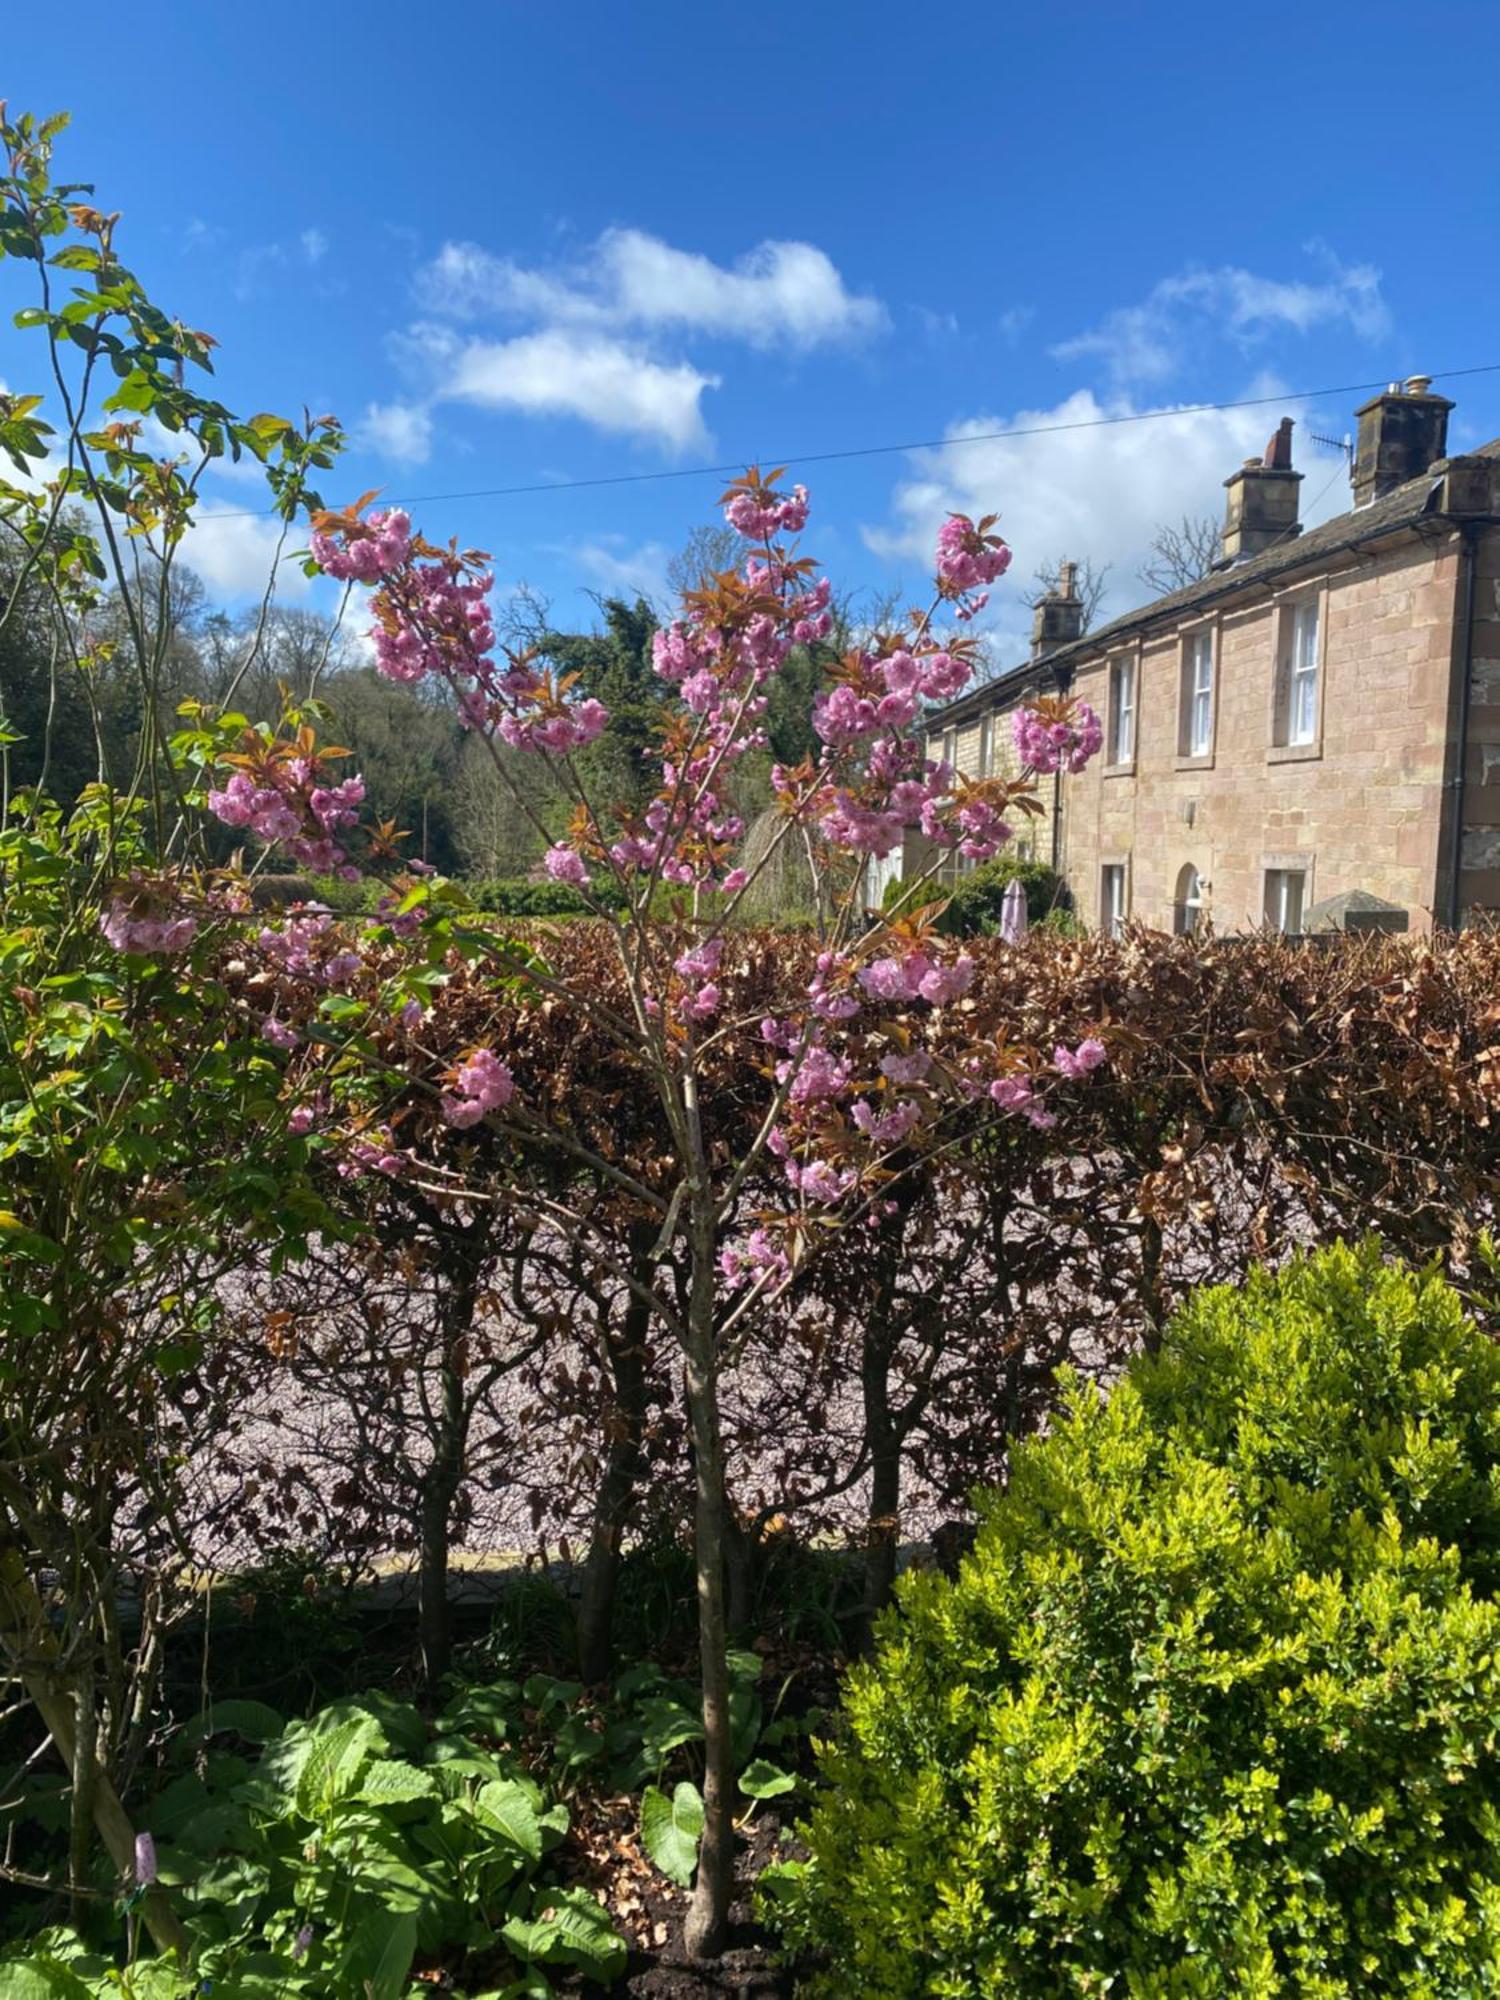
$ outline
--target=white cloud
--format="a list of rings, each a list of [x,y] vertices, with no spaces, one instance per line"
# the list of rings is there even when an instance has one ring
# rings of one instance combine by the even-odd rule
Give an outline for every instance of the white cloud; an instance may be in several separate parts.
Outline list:
[[[429,413],[423,406],[396,401],[388,404],[369,403],[363,416],[351,426],[351,438],[356,447],[404,464],[424,464],[430,458],[433,422]]]
[[[867,338],[889,324],[884,306],[874,297],[850,292],[833,261],[816,245],[766,240],[726,268],[700,253],[681,250],[641,230],[619,228],[606,231],[580,259],[548,269],[528,268],[467,242],[448,242],[418,281],[427,306],[461,318],[492,313],[555,325],[623,329],[692,331],[762,346],[785,343],[801,349]]]
[[[1151,594],[1136,579],[1156,529],[1188,515],[1223,517],[1223,480],[1250,456],[1260,456],[1283,411],[1299,417],[1293,456],[1304,476],[1302,520],[1307,527],[1350,506],[1343,458],[1319,453],[1308,443],[1299,405],[1289,397],[1248,410],[1171,410],[1143,422],[1100,422],[1140,413],[1124,396],[1105,405],[1083,389],[1050,410],[1022,410],[1009,419],[980,415],[950,428],[948,445],[914,456],[915,472],[893,493],[891,522],[864,530],[866,544],[883,556],[929,571],[937,529],[948,512],[1000,513],[1000,529],[1015,550],[1012,571],[994,593],[990,623],[1006,637],[1008,666],[1024,657],[1029,617],[1021,602],[1037,566],[1067,556],[1112,567],[1098,623],[1132,608]],[[1080,426],[965,444],[958,441],[992,431],[1041,431],[1050,426]],[[1280,385],[1263,377],[1246,393],[1277,397]]]
[[[634,345],[600,335],[555,328],[500,342],[474,340],[457,347],[439,392],[442,396],[489,408],[514,410],[534,415],[575,415],[602,430],[645,439],[677,451],[708,442],[700,407],[703,390],[719,386],[719,377],[703,373],[686,363],[662,363]]]
[[[320,228],[310,227],[301,232],[299,240],[303,255],[308,264],[315,265],[321,261],[329,249],[329,239]]]
[[[1377,341],[1389,331],[1390,316],[1380,291],[1381,272],[1369,264],[1345,265],[1323,244],[1306,246],[1326,269],[1322,282],[1269,279],[1236,266],[1194,267],[1158,282],[1142,302],[1110,311],[1098,326],[1053,347],[1055,359],[1100,358],[1117,384],[1165,382],[1181,367],[1196,343],[1218,336],[1246,350],[1272,332],[1289,329],[1302,334],[1325,324],[1342,324],[1364,341]]]
[[[278,596],[303,596],[311,585],[289,553],[302,545],[296,530],[291,531],[278,563],[277,549],[283,530],[279,519],[200,501],[182,550],[182,560],[201,577],[211,598],[227,600],[261,595],[275,565]]]
[[[664,544],[652,541],[631,549],[622,537],[606,535],[563,551],[583,574],[607,594],[632,598],[640,596],[663,606],[672,602],[674,595],[667,578],[667,567],[673,554]]]

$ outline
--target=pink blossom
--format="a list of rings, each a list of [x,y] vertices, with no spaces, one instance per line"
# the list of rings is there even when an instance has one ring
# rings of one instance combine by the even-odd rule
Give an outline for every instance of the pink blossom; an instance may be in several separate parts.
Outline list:
[[[197,932],[197,918],[187,914],[173,916],[160,891],[142,885],[127,893],[119,890],[110,897],[99,916],[99,928],[109,944],[118,951],[140,955],[171,955],[186,949]]]
[[[850,1169],[839,1170],[826,1161],[818,1160],[804,1166],[790,1160],[787,1164],[788,1180],[808,1199],[826,1205],[831,1205],[841,1200],[857,1182],[857,1175]]]
[[[293,1107],[287,1119],[288,1131],[295,1136],[303,1136],[312,1128],[315,1121],[315,1112],[313,1106],[302,1101]]]
[[[931,1057],[924,1051],[919,1050],[907,1055],[891,1053],[881,1058],[880,1067],[883,1074],[893,1082],[902,1085],[909,1085],[921,1081],[931,1069]]]
[[[974,968],[972,959],[963,954],[949,966],[935,966],[921,978],[918,989],[922,998],[935,1006],[945,1005],[967,993],[972,982]]]
[[[262,1037],[273,1046],[280,1050],[290,1051],[299,1045],[300,1037],[296,1031],[273,1015],[265,1018],[261,1026]]]
[[[1078,1079],[1088,1075],[1107,1060],[1105,1045],[1096,1037],[1088,1037],[1079,1043],[1076,1049],[1071,1051],[1061,1043],[1054,1048],[1053,1064],[1060,1074],[1071,1079]]]
[[[456,1092],[442,1096],[442,1115],[451,1126],[466,1128],[475,1125],[491,1111],[503,1109],[513,1097],[514,1083],[511,1071],[490,1049],[480,1048],[471,1052],[455,1073]]]
[[[987,545],[968,516],[953,514],[942,524],[937,537],[936,567],[938,578],[955,595],[966,593],[998,579],[1010,565],[1011,551],[1003,542],[994,547]]]
[[[573,849],[564,845],[554,845],[547,850],[543,863],[546,872],[551,879],[581,888],[587,887],[589,879],[587,868],[581,856]]]
[[[859,1099],[851,1108],[851,1116],[857,1128],[877,1145],[890,1147],[900,1144],[920,1120],[921,1112],[919,1105],[911,1100],[903,1100],[884,1113],[876,1114],[866,1099]]]
[[[827,1101],[838,1095],[847,1086],[852,1072],[848,1061],[832,1054],[820,1045],[814,1044],[805,1051],[799,1067],[790,1062],[779,1065],[777,1071],[778,1083],[792,1078],[788,1095],[792,1103],[803,1104]]]
[[[1023,764],[1039,774],[1049,774],[1063,767],[1076,775],[1102,747],[1103,733],[1099,717],[1087,703],[1077,703],[1071,720],[1048,723],[1032,709],[1019,708],[1013,717],[1012,730],[1018,756]]]
[[[756,1228],[741,1245],[727,1245],[719,1257],[719,1268],[730,1288],[738,1288],[746,1283],[763,1284],[768,1293],[779,1290],[791,1277],[790,1262],[785,1252],[764,1228]]]

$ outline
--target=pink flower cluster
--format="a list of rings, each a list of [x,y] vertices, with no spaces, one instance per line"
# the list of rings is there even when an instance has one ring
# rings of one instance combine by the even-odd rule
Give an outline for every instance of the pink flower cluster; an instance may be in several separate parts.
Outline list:
[[[857,976],[861,984],[874,999],[894,1003],[921,999],[936,1007],[949,1004],[967,992],[973,982],[974,962],[966,953],[946,967],[934,962],[925,951],[914,950],[899,957],[883,957],[862,968]]]
[[[314,532],[310,539],[311,554],[326,574],[338,579],[373,585],[405,564],[410,554],[412,538],[410,518],[398,508],[370,514],[357,533],[350,534],[342,543],[327,533]]]
[[[936,570],[939,581],[950,596],[966,596],[998,579],[1009,567],[1013,553],[1004,542],[984,534],[968,516],[951,514],[938,531]]]
[[[514,1083],[511,1071],[491,1050],[482,1048],[473,1051],[455,1071],[455,1091],[442,1096],[442,1113],[447,1123],[458,1128],[466,1128],[477,1124],[491,1111],[505,1108],[514,1094]]]
[[[394,1178],[401,1175],[411,1163],[409,1157],[399,1149],[387,1126],[369,1128],[348,1141],[338,1167],[340,1177],[349,1178],[368,1172],[378,1172]]]
[[[1069,718],[1050,720],[1029,708],[1020,708],[1015,713],[1012,726],[1014,742],[1022,765],[1039,774],[1050,774],[1061,768],[1076,774],[1102,748],[1103,730],[1098,714],[1086,703],[1078,703]]]
[[[558,843],[548,849],[543,859],[543,865],[548,876],[553,880],[580,888],[588,887],[589,877],[587,867],[581,855],[572,848]]]
[[[762,1285],[768,1293],[778,1290],[790,1279],[791,1265],[785,1251],[765,1228],[757,1228],[739,1245],[727,1245],[720,1254],[719,1268],[728,1286],[733,1290],[748,1284]]]
[[[360,875],[337,836],[357,823],[365,792],[364,780],[356,774],[333,787],[321,783],[316,759],[300,756],[281,758],[261,756],[258,777],[245,768],[236,769],[222,788],[208,792],[208,808],[227,826],[247,829],[268,845],[281,844],[293,859],[316,872],[357,880]]]
[[[727,522],[748,540],[765,541],[777,533],[799,534],[806,524],[809,508],[807,489],[798,484],[789,497],[774,496],[768,491],[759,499],[750,491],[737,491],[724,507]]]
[[[994,1080],[989,1087],[989,1096],[1001,1109],[1018,1113],[1038,1130],[1050,1130],[1057,1122],[1055,1115],[1047,1110],[1042,1099],[1037,1093],[1032,1079],[1020,1073],[1013,1073]]]
[[[1089,1075],[1106,1061],[1107,1053],[1104,1045],[1096,1036],[1083,1039],[1073,1051],[1060,1043],[1053,1051],[1053,1066],[1064,1077],[1076,1080]]]
[[[99,927],[107,942],[117,951],[142,955],[171,955],[187,948],[197,931],[197,919],[190,914],[174,913],[161,888],[135,881],[128,889],[117,890],[107,901],[99,917]]]

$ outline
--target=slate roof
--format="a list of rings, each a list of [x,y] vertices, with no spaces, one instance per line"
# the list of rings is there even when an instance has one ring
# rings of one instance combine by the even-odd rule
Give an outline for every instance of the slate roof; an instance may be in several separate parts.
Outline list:
[[[1248,586],[1270,580],[1329,555],[1413,526],[1432,512],[1442,479],[1430,470],[1361,508],[1348,511],[1291,539],[1139,607],[1034,661],[1027,661],[927,715],[925,726],[930,733],[963,723],[1039,683],[1052,684],[1057,668],[1067,667],[1152,624],[1163,623],[1234,596]],[[1499,437],[1466,456],[1500,457]]]

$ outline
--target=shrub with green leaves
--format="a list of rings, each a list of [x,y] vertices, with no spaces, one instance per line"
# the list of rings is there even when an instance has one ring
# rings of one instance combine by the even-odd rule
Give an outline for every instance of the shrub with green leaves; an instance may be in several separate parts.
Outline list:
[[[122,1992],[139,2000],[184,2000],[212,1989],[217,1999],[397,2000],[427,1987],[413,1984],[414,1966],[476,1962],[486,1970],[457,1989],[493,2000],[546,2000],[550,1968],[607,1984],[623,1970],[627,1949],[584,1887],[559,1887],[549,1857],[568,1831],[569,1809],[543,1791],[507,1744],[523,1695],[514,1682],[468,1690],[432,1725],[405,1703],[379,1693],[334,1703],[307,1721],[288,1723],[258,1701],[218,1703],[182,1740],[192,1763],[159,1795],[149,1813],[160,1879],[185,1917],[195,1958],[191,1969],[148,1957],[120,1967],[116,1954],[66,1931],[48,1931],[0,1963],[0,1993],[30,2000],[87,2000]],[[254,1763],[241,1753],[262,1744]]]
[[[822,1753],[823,1790],[806,1829],[811,1860],[774,1869],[765,1891],[789,1947],[812,1954],[807,1996],[1205,1996],[1455,1996],[1500,1993],[1500,1614],[1493,1598],[1500,1555],[1500,1357],[1439,1280],[1385,1265],[1371,1245],[1333,1248],[1245,1286],[1201,1292],[1175,1319],[1159,1358],[1139,1360],[1109,1398],[1073,1382],[1052,1435],[1018,1452],[1010,1489],[987,1502],[977,1546],[955,1581],[913,1575],[883,1626],[877,1658],[850,1676],[842,1737]]]

